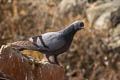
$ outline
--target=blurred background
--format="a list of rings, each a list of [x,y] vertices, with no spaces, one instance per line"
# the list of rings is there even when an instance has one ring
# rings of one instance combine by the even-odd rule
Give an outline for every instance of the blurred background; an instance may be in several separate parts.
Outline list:
[[[65,80],[120,80],[120,0],[0,0],[0,46],[4,44],[13,42],[18,41],[25,40],[32,36],[39,35],[46,32],[53,31],[57,31],[66,27],[70,24],[76,20],[80,20],[84,22],[85,24],[85,29],[81,31],[77,32],[77,33],[74,38],[73,42],[69,50],[65,53],[60,56],[59,57],[59,62],[64,66],[66,74],[65,76],[66,76]],[[25,51],[22,53],[32,56],[37,60],[39,60],[44,56],[38,52],[32,51]]]

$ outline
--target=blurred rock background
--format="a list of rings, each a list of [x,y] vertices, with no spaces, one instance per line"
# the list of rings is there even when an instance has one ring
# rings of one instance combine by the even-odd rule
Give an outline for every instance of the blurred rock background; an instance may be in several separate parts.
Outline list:
[[[71,47],[69,51],[59,57],[59,60],[66,70],[66,80],[120,80],[120,27],[120,0],[28,0],[0,0],[0,45],[16,41],[25,40],[32,36],[37,35],[39,35],[46,32],[53,31],[57,31],[61,29],[62,29],[76,20],[80,20],[84,22],[85,24],[85,29],[82,31],[80,31],[75,35],[74,40]],[[34,57],[38,60],[39,60],[44,56],[34,51],[24,51],[25,54],[30,55]]]

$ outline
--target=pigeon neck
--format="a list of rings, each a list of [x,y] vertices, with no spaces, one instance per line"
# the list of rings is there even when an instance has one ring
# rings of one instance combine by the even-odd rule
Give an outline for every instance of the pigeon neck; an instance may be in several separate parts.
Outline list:
[[[61,31],[64,36],[74,36],[74,34],[78,31],[76,30],[75,30],[73,25],[71,25],[67,27]]]

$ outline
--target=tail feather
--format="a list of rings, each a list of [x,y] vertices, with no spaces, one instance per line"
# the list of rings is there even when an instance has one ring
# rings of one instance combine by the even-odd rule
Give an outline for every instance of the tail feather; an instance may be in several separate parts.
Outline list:
[[[9,44],[10,46],[15,48],[16,49],[21,50],[19,51],[28,50],[34,50],[39,51],[39,47],[37,45],[30,41],[16,41],[18,42],[14,42]]]

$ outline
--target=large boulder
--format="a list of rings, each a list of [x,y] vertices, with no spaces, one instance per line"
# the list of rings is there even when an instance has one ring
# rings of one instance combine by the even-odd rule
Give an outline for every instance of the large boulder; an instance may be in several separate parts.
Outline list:
[[[58,5],[56,13],[57,17],[61,17],[68,16],[69,13],[73,13],[74,16],[78,14],[85,15],[84,13],[86,8],[87,3],[86,5],[87,1],[87,0],[62,0],[60,4]]]
[[[114,0],[116,1],[107,1],[109,2],[105,1],[107,2],[99,1],[94,4],[90,5],[88,9],[86,11],[87,18],[89,23],[89,26],[99,30],[102,29],[108,29],[110,22],[111,12],[112,12],[118,8],[120,7],[120,1],[118,0]]]
[[[46,60],[44,57],[44,61],[39,62],[30,57],[26,56],[22,54],[21,53],[20,51],[14,48],[7,45],[3,45],[0,49],[0,80],[64,80],[64,69],[62,67],[55,64],[52,64],[47,61]]]
[[[110,19],[111,20],[110,22],[111,22],[111,27],[109,31],[109,36],[108,36],[108,46],[109,46],[109,48],[114,49],[116,50],[116,52],[120,52],[119,48],[120,48],[120,8],[118,8],[117,10],[111,13],[111,19]],[[118,48],[118,49],[117,48]],[[117,50],[116,49],[117,49]]]

